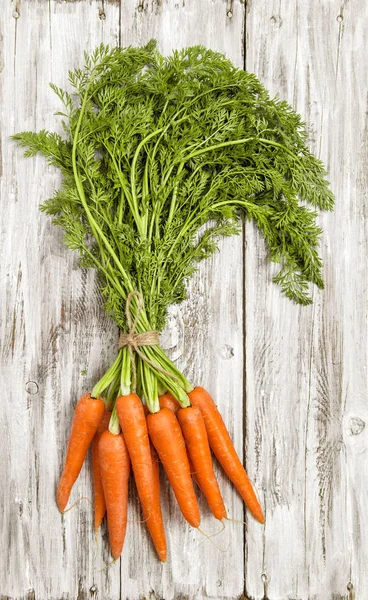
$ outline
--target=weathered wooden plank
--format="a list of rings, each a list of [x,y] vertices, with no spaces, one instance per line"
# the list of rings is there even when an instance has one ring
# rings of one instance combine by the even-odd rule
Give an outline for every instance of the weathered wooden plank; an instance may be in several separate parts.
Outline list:
[[[76,399],[94,381],[113,356],[116,329],[104,315],[93,272],[82,272],[77,265],[77,257],[63,247],[61,234],[39,210],[38,206],[58,185],[60,177],[39,158],[32,161],[23,159],[20,149],[8,138],[14,131],[56,127],[56,120],[52,113],[60,109],[59,101],[48,87],[49,80],[61,86],[67,85],[67,70],[82,61],[82,52],[103,41],[117,43],[119,31],[119,7],[105,3],[105,19],[98,18],[101,2],[62,3],[61,2],[24,1],[3,3],[0,18],[2,71],[1,75],[1,132],[2,154],[1,203],[1,280],[3,284],[0,313],[1,373],[4,393],[1,420],[3,455],[0,468],[2,491],[0,496],[2,564],[0,571],[0,592],[16,599],[36,597],[44,599],[79,598],[119,598],[120,579],[119,570],[96,573],[109,559],[108,551],[95,548],[91,505],[85,500],[61,518],[55,502],[55,488],[64,455],[67,436]],[[84,496],[91,498],[90,468],[83,470],[71,500]]]
[[[335,266],[339,280],[337,295],[342,307],[343,329],[342,364],[335,367],[341,371],[341,386],[343,398],[343,431],[331,438],[337,447],[341,443],[346,465],[342,474],[345,478],[345,511],[341,517],[340,528],[344,524],[346,544],[344,551],[350,558],[349,588],[351,597],[362,598],[368,593],[368,538],[366,526],[368,499],[368,464],[366,459],[368,450],[368,432],[366,426],[368,419],[368,382],[367,378],[368,356],[368,333],[367,306],[368,276],[368,231],[367,222],[368,200],[368,144],[367,105],[368,75],[366,62],[368,27],[368,6],[344,2],[339,11],[337,18],[339,30],[336,54],[335,87],[331,97],[335,109],[331,126],[331,147],[337,150],[333,163],[333,170],[340,206],[336,216],[335,232],[331,227],[334,243],[331,254],[336,257]],[[335,494],[332,488],[330,502]],[[335,129],[336,121],[340,126]]]
[[[251,225],[246,227],[246,381],[247,403],[246,453],[248,469],[261,492],[268,516],[265,531],[248,519],[246,554],[246,586],[249,597],[276,599],[364,598],[367,587],[367,534],[363,526],[367,503],[367,327],[366,304],[367,280],[367,75],[363,59],[368,9],[354,3],[303,1],[294,4],[247,2],[247,68],[254,71],[271,90],[295,105],[306,118],[312,148],[327,163],[338,204],[334,215],[323,215],[326,291],[314,293],[314,307],[299,309],[282,298],[270,282],[274,268],[266,264],[263,244]],[[116,329],[104,315],[93,274],[79,271],[76,258],[63,247],[61,236],[38,211],[38,203],[56,187],[59,177],[39,159],[25,162],[8,137],[17,129],[54,128],[53,112],[59,108],[46,82],[66,85],[66,69],[77,64],[83,51],[105,41],[116,43],[119,38],[119,3],[21,1],[7,3],[0,14],[0,102],[1,136],[0,275],[3,286],[0,302],[1,383],[4,394],[0,423],[4,441],[1,465],[0,524],[2,548],[6,548],[0,571],[0,593],[15,599],[124,598],[235,598],[242,592],[244,572],[243,530],[241,524],[229,524],[217,541],[227,552],[221,553],[184,525],[166,483],[164,505],[171,557],[165,567],[157,564],[132,491],[129,529],[121,567],[117,564],[101,573],[96,571],[110,560],[106,540],[95,547],[90,506],[82,503],[61,519],[54,504],[54,492],[75,401],[113,358]],[[192,380],[207,386],[217,398],[240,453],[242,449],[242,417],[243,328],[241,240],[221,242],[221,254],[204,264],[189,286],[190,301],[172,309],[162,343]],[[240,66],[244,10],[241,2],[161,3],[128,0],[121,8],[122,44],[138,44],[156,36],[162,51],[200,42],[223,51]],[[230,516],[243,519],[242,504],[224,478],[220,477]],[[72,499],[91,494],[89,468],[84,469]],[[202,529],[213,532],[213,520],[206,515]]]
[[[242,392],[243,370],[242,321],[243,294],[242,289],[242,243],[240,237],[220,243],[220,253],[204,264],[188,286],[189,299],[182,305],[172,309],[167,330],[163,337],[163,344],[192,381],[205,386],[212,392],[231,431],[238,450],[242,455]],[[235,599],[242,593],[244,573],[243,530],[241,523],[228,523],[224,533],[213,539],[225,552],[219,551],[184,522],[166,485],[164,497],[164,513],[167,526],[169,553],[168,563],[162,567],[155,560],[144,529],[138,536],[135,528],[131,527],[122,563],[122,598],[163,598],[167,600],[212,598]],[[232,3],[232,9],[220,0],[197,3],[193,0],[182,2],[142,2],[131,0],[122,3],[122,45],[146,43],[152,37],[156,38],[161,51],[168,54],[172,49],[200,43],[226,53],[237,65],[242,66],[242,41],[244,7],[239,1]],[[231,518],[243,520],[243,505],[220,472],[220,485]],[[201,527],[208,534],[220,529],[201,501],[204,516]]]
[[[251,523],[247,560],[247,592],[252,597],[316,599],[353,597],[354,590],[364,598],[367,588],[367,540],[361,524],[366,516],[367,468],[364,459],[368,448],[365,430],[367,386],[367,319],[365,311],[367,284],[366,177],[366,102],[367,76],[363,61],[357,60],[367,35],[367,21],[357,5],[332,1],[327,3],[299,1],[295,3],[265,2],[248,2],[247,27],[247,68],[255,72],[273,93],[278,92],[304,115],[309,132],[310,146],[327,164],[337,203],[335,213],[321,216],[320,221],[325,231],[321,250],[324,258],[325,292],[314,291],[314,306],[300,309],[283,300],[270,282],[273,267],[265,267],[265,247],[251,227],[247,228],[246,271],[255,277],[246,281],[247,415],[247,438],[253,436],[256,442],[249,450],[251,463],[263,488],[267,514],[263,540]],[[260,569],[264,572],[263,582],[259,575]]]

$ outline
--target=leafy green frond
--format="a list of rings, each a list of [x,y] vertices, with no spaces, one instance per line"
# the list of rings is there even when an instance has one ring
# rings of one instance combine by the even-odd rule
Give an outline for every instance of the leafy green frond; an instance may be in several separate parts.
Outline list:
[[[97,268],[107,309],[121,328],[125,325],[125,298],[130,289],[139,289],[144,295],[148,320],[152,326],[161,329],[165,322],[167,306],[185,299],[185,284],[200,262],[216,251],[218,237],[239,233],[239,217],[253,221],[265,238],[270,260],[280,265],[280,273],[273,278],[287,297],[301,304],[311,303],[310,283],[323,288],[322,263],[318,252],[321,230],[316,221],[319,210],[333,209],[333,199],[323,164],[309,151],[305,124],[293,108],[277,97],[273,99],[254,75],[237,69],[223,55],[199,45],[174,52],[166,58],[158,52],[155,41],[151,40],[145,47],[111,48],[102,44],[92,54],[85,54],[83,67],[68,72],[73,94],[51,85],[64,107],[62,114],[66,139],[48,131],[18,133],[14,137],[31,157],[40,151],[50,163],[60,168],[63,176],[62,187],[41,206],[65,232],[65,244],[80,253],[81,266]]]

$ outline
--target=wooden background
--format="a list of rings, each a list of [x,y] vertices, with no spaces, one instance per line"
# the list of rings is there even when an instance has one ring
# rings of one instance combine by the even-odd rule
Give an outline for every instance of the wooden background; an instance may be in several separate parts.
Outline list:
[[[18,600],[183,600],[247,598],[257,600],[366,600],[368,596],[368,430],[367,375],[368,41],[368,4],[362,0],[177,0],[2,0],[0,15],[0,102],[1,136],[0,270],[1,436],[0,487],[0,598]],[[135,494],[132,488],[128,532],[122,560],[102,571],[110,559],[104,530],[97,543],[93,534],[91,505],[85,499],[63,517],[55,505],[55,486],[60,472],[75,401],[82,392],[89,389],[116,354],[117,330],[104,313],[93,273],[77,269],[77,258],[62,245],[62,235],[37,208],[59,183],[59,175],[40,158],[26,161],[8,136],[19,130],[59,127],[53,114],[60,107],[47,82],[67,87],[67,70],[80,64],[83,52],[103,42],[113,45],[140,44],[155,36],[163,52],[199,42],[225,53],[235,64],[255,73],[273,94],[279,93],[304,115],[312,150],[326,162],[336,199],[336,211],[321,215],[326,290],[313,292],[314,305],[302,309],[285,300],[271,280],[274,269],[267,263],[263,241],[250,223],[245,226],[243,236],[223,241],[220,253],[204,264],[189,286],[190,301],[172,310],[161,342],[192,380],[209,388],[215,397],[265,506],[266,524],[264,528],[245,515],[240,499],[219,472],[220,481],[230,516],[242,522],[227,523],[225,531],[214,539],[220,550],[184,523],[163,477],[164,508],[170,556],[166,565],[158,563],[141,519]],[[71,497],[91,496],[91,474],[88,462]],[[212,533],[219,529],[202,502],[204,531]]]

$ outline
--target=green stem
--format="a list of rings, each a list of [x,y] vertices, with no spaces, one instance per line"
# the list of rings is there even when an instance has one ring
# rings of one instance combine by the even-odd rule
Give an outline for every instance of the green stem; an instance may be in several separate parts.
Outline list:
[[[170,209],[165,229],[169,229],[175,213],[176,205],[177,192],[179,183],[178,178],[184,166],[184,162],[181,162],[177,170],[176,177],[177,181],[175,183],[170,206]]]
[[[194,388],[194,387],[186,378],[181,371],[179,371],[172,361],[167,356],[161,347],[157,345],[158,346],[145,346],[140,349],[147,357],[152,362],[157,365],[162,369],[170,373],[167,375],[157,370],[157,376],[163,381],[178,382],[174,385],[180,386],[187,393],[191,392]]]
[[[163,395],[167,392],[167,388],[158,380],[157,384],[157,388],[158,394],[159,396]]]
[[[189,119],[190,115],[183,116],[180,119],[176,119],[182,112],[187,110],[190,106],[203,96],[218,90],[230,87],[238,87],[239,84],[231,85],[219,86],[206,91],[196,96],[189,105],[185,106],[176,112],[166,126],[158,129],[144,139],[137,148],[133,162],[136,163],[141,148],[153,137],[159,134],[161,134],[155,144],[151,154],[147,158],[144,174],[144,179],[148,179],[148,165],[152,164],[157,151],[157,149],[162,138],[166,132],[171,126],[179,124],[184,121]],[[174,166],[169,168],[169,169],[161,185],[161,189],[165,186]],[[156,208],[153,209],[153,219],[156,224],[159,217],[160,211],[156,212]],[[232,104],[235,100],[231,100],[221,104],[223,106]],[[167,108],[169,100],[167,100],[164,106],[162,113],[163,114]],[[149,238],[151,241],[153,227],[151,225],[149,234]],[[135,173],[134,175],[134,184],[135,182]]]
[[[239,84],[225,84],[227,85],[214,87],[199,94],[193,98],[191,102],[180,109],[174,114],[166,126],[156,130],[156,133],[162,133],[156,142],[151,155],[150,160],[153,161],[157,151],[157,149],[162,138],[167,131],[171,126],[180,124],[180,123],[191,118],[191,114],[188,114],[178,119],[177,118],[180,114],[186,111],[198,100],[202,97],[206,95],[222,89],[227,89],[233,87],[239,87]],[[231,104],[236,100],[227,100],[221,104],[222,107]],[[167,99],[162,113],[166,110],[168,103]],[[206,112],[206,108],[204,108],[201,112]]]
[[[122,274],[127,283],[128,288],[132,291],[130,278],[129,277],[122,266],[116,254],[98,224],[93,217],[89,208],[85,195],[83,185],[80,178],[77,166],[77,157],[76,159],[78,137],[88,99],[88,92],[92,81],[92,77],[87,86],[81,107],[78,120],[73,139],[72,156],[72,162],[73,172],[79,197],[86,213],[90,225],[94,236],[98,243],[101,239],[114,260],[119,270]]]
[[[108,272],[98,260],[90,251],[87,247],[83,247],[83,251],[87,253],[90,258],[95,264],[97,269],[101,270],[101,271],[110,282],[117,291],[122,294],[122,299],[126,299],[126,292],[119,282],[114,279],[111,274],[108,273]],[[111,269],[111,265],[107,266]]]
[[[124,190],[122,187],[120,197],[120,201],[118,205],[117,215],[118,217],[118,225],[121,226],[123,221],[124,206],[124,202],[125,194]]]
[[[106,410],[111,411],[112,411],[117,397],[119,393],[120,385],[120,376],[118,375],[117,374],[115,378],[111,384],[105,397]]]
[[[186,156],[179,163],[186,162],[192,158],[213,150],[234,145],[244,144],[251,141],[257,141],[264,144],[280,148],[287,152],[293,159],[297,161],[304,170],[304,166],[298,157],[290,150],[285,146],[277,142],[263,138],[255,137],[248,138],[243,138],[235,140],[230,140],[201,149],[194,152]]]
[[[157,413],[160,409],[158,398],[157,385],[157,380],[154,372],[149,365],[148,365],[139,357],[141,364],[141,382],[144,396],[146,404],[148,408],[151,413]]]
[[[120,388],[122,396],[128,396],[131,392],[131,359],[130,354],[128,348],[123,348],[122,351],[123,356],[122,361],[122,366],[120,380]]]
[[[187,394],[179,384],[175,382],[172,378],[165,375],[157,371],[156,374],[158,379],[161,383],[162,387],[166,388],[170,392],[183,408],[190,406],[190,402]]]
[[[155,136],[159,134],[162,130],[162,128],[154,131],[143,139],[138,145],[133,158],[131,168],[131,187],[132,197],[138,212],[138,199],[136,191],[136,167],[139,155],[141,150],[148,141]],[[146,237],[147,233],[146,229],[147,223],[143,223],[143,218],[141,224],[141,230],[143,228],[142,237]]]
[[[129,193],[128,184],[123,175],[117,163],[113,152],[109,144],[105,142],[104,145],[110,156],[114,166],[115,171],[119,180],[122,191],[125,195],[127,200],[138,230],[139,233],[142,237],[143,235],[142,223],[139,214],[138,204],[134,195]]]
[[[117,357],[109,369],[97,383],[94,387],[91,394],[93,398],[99,398],[103,391],[109,387],[116,377],[119,372],[120,372],[122,359],[122,351],[120,350]]]
[[[119,421],[116,409],[116,405],[115,403],[113,410],[110,420],[108,430],[109,428],[110,433],[117,435],[119,434],[121,430]]]
[[[236,140],[230,140],[201,149],[191,153],[180,160],[180,163],[185,162],[195,157],[210,151],[229,146],[242,144],[246,143],[250,141],[257,141],[255,140],[261,141],[255,137],[251,137],[249,138],[244,138]]]
[[[143,396],[142,377],[142,373],[141,362],[143,362],[139,360],[139,357],[137,357],[136,362],[136,393],[141,399]]]
[[[230,205],[238,205],[242,206],[245,210],[247,207],[247,202],[245,201],[233,199],[230,199],[232,200],[219,202],[212,206],[212,209],[221,208],[219,207]]]

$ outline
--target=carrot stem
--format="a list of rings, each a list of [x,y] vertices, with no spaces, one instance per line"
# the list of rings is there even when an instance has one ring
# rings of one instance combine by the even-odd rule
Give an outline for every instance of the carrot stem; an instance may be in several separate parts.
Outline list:
[[[103,391],[109,387],[112,383],[119,372],[121,368],[122,356],[122,350],[120,350],[117,357],[109,369],[97,383],[94,387],[91,395],[95,398],[99,398]]]
[[[112,434],[117,435],[119,434],[121,430],[119,421],[116,408],[116,403],[115,403],[111,416],[108,429]]]
[[[122,364],[120,382],[121,395],[126,396],[131,393],[131,359],[130,354],[127,348],[122,348]]]
[[[157,387],[158,395],[161,396],[167,393],[167,388],[163,385],[161,381],[158,380],[157,383]]]
[[[120,375],[117,375],[112,383],[111,383],[107,392],[104,399],[105,401],[106,410],[112,411],[117,397],[118,397],[120,388]]]
[[[146,404],[148,408],[151,413],[155,413],[159,411],[160,407],[158,399],[157,382],[157,378],[154,373],[150,366],[144,363],[144,361],[140,358],[141,364],[142,362],[141,371],[142,378],[141,380],[143,392]]]

